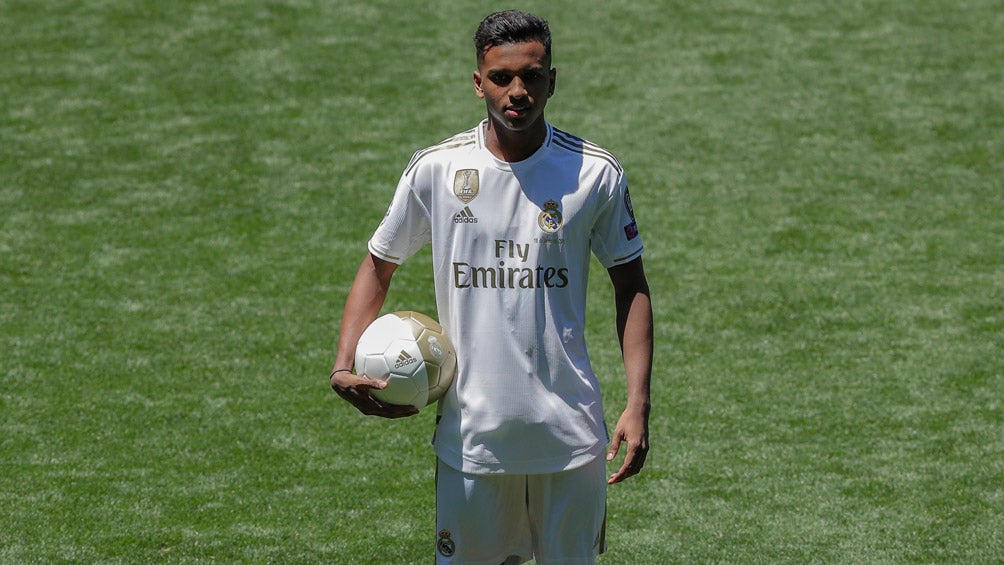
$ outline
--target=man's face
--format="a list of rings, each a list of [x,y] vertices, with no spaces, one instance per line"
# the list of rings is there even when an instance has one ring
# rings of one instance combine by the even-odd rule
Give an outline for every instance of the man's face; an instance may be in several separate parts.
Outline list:
[[[489,116],[496,125],[511,131],[523,131],[541,121],[547,98],[553,93],[556,71],[550,68],[544,45],[538,41],[494,45],[484,53],[474,74],[474,85],[477,96],[485,100]]]

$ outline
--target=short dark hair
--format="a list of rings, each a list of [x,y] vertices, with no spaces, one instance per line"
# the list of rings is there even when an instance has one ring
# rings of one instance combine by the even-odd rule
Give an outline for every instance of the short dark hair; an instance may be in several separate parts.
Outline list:
[[[518,10],[507,10],[490,14],[480,24],[473,38],[478,61],[481,61],[486,51],[491,47],[505,44],[538,41],[544,45],[546,57],[550,60],[551,54],[551,34],[547,21],[536,15]]]

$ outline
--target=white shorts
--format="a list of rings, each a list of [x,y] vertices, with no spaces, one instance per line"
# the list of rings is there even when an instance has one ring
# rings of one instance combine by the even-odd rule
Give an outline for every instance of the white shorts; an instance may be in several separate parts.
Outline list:
[[[439,565],[494,565],[525,562],[533,558],[538,565],[557,564],[592,564],[605,549],[606,479],[605,459],[599,458],[581,467],[553,474],[525,475],[500,474],[484,475],[466,474],[438,461],[436,479],[437,533],[436,558]]]

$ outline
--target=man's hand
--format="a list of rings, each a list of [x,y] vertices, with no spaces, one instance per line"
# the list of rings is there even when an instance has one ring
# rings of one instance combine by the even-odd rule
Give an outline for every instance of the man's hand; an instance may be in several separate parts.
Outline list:
[[[624,460],[621,466],[608,480],[608,484],[615,484],[639,473],[644,466],[649,448],[648,439],[648,407],[639,409],[626,409],[618,420],[607,455],[607,460],[612,461],[619,452],[622,442],[627,444]]]
[[[386,418],[398,418],[416,415],[420,411],[413,406],[384,403],[372,396],[371,389],[384,389],[387,385],[386,381],[368,378],[364,376],[354,374],[346,370],[333,371],[330,377],[330,383],[332,388],[337,394],[357,408],[362,414],[378,416]]]

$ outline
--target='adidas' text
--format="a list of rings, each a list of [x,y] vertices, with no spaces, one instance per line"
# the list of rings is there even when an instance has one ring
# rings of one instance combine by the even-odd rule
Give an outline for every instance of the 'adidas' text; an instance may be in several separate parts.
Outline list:
[[[403,349],[400,353],[394,366],[395,369],[399,369],[406,366],[417,362],[417,359],[416,359],[405,351]]]
[[[463,223],[477,223],[478,219],[474,215],[472,211],[469,206],[467,206],[454,216],[454,223],[458,224]]]

